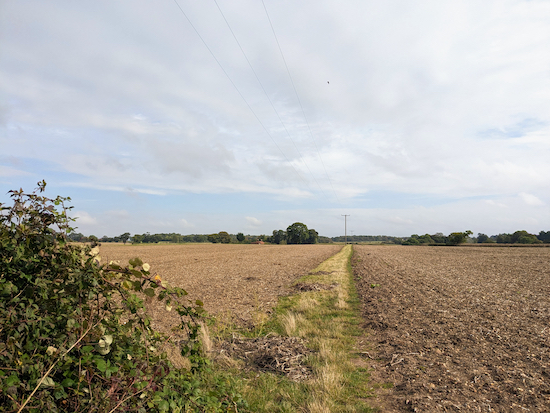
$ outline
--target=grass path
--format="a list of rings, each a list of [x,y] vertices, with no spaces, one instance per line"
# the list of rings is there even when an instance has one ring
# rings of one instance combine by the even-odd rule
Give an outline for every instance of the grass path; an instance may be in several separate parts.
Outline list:
[[[299,382],[295,382],[283,376],[269,373],[247,372],[236,369],[234,373],[242,378],[244,385],[242,391],[253,412],[309,412],[313,413],[344,412],[374,412],[368,405],[368,397],[374,395],[368,379],[368,372],[357,349],[357,342],[364,334],[360,327],[359,301],[355,291],[350,263],[352,252],[352,245],[347,246],[296,282],[304,292],[281,298],[272,317],[255,330],[263,335],[275,333],[282,336],[300,337],[313,352],[307,357],[306,364],[312,371],[312,375],[309,379]]]

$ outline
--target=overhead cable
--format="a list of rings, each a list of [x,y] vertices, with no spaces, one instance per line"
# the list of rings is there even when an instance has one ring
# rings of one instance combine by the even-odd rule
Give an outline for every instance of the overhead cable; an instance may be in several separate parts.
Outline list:
[[[264,8],[267,17],[276,41],[279,50],[291,83],[295,93],[302,112],[307,126],[312,140],[313,141],[322,165],[335,197],[338,203],[342,204],[339,199],[337,195],[329,175],[323,161],[319,150],[310,127],[309,123],[302,104],[289,69],[281,47],[279,42],[271,20],[267,9],[265,5],[264,0],[262,0],[262,4]]]
[[[270,138],[280,152],[293,169],[296,174],[306,185],[310,190],[309,185],[305,179],[301,175],[287,157],[263,123],[258,116],[241,92],[227,72],[221,63],[217,58],[211,49],[203,38],[200,34],[180,5],[177,0],[173,0],[181,12],[188,22],[212,56],[235,89],[239,95],[243,100],[256,119],[260,124],[266,133]]]
[[[301,161],[306,167],[321,191],[325,195],[323,190],[321,186],[318,182],[308,165],[305,161],[300,151],[287,128],[281,117],[279,113],[275,107],[264,86],[256,72],[253,67],[244,50],[236,36],[223,12],[218,3],[217,0],[214,0],[215,3],[222,16],[241,51],[243,55],[264,93],[274,111],[287,134],[290,140],[294,146],[298,154]]]

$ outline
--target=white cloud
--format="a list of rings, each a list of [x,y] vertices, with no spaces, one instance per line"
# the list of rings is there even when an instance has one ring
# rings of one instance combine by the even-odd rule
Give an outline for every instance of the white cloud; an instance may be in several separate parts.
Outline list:
[[[5,177],[26,176],[30,175],[30,173],[26,171],[3,165],[0,165],[0,177]]]
[[[182,227],[186,229],[189,229],[194,227],[194,225],[190,223],[185,219],[181,218],[179,222]]]
[[[252,217],[247,217],[245,218],[248,225],[252,227],[259,227],[262,225],[262,221],[259,220],[259,219]]]
[[[105,215],[111,218],[119,220],[126,220],[130,218],[130,213],[126,210],[110,210],[105,212]]]
[[[533,206],[542,206],[546,204],[536,196],[532,194],[522,192],[518,194],[521,199],[528,205]]]
[[[486,200],[484,201],[487,205],[494,206],[501,208],[506,208],[509,207],[505,204],[500,202],[497,202],[493,200]]]
[[[97,218],[94,217],[87,212],[85,211],[75,211],[72,215],[76,220],[76,224],[80,229],[81,225],[83,227],[90,227],[97,224],[98,222]]]

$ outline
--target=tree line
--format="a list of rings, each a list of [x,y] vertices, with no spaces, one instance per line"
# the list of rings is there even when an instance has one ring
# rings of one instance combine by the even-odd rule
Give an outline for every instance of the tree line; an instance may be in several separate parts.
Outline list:
[[[435,244],[455,245],[463,242],[474,243],[528,244],[550,243],[550,231],[541,231],[536,235],[523,230],[512,233],[504,233],[489,236],[483,233],[479,233],[474,238],[471,231],[461,232],[455,232],[448,235],[441,233],[419,235],[414,233],[409,237],[399,237],[380,235],[353,235],[332,237],[320,236],[316,230],[310,229],[303,223],[297,222],[284,229],[274,230],[272,235],[245,235],[241,232],[233,234],[223,231],[211,234],[195,234],[183,235],[178,233],[138,234],[132,236],[129,232],[113,237],[104,236],[100,238],[93,235],[86,236],[81,233],[74,232],[69,235],[70,240],[78,242],[131,242],[136,244],[145,243],[157,243],[161,242],[174,243],[242,243],[247,244],[259,241],[275,244],[307,244],[341,242],[357,243],[362,242],[376,242],[408,245]]]
[[[415,245],[426,244],[431,245],[436,244],[455,245],[463,243],[475,243],[484,244],[488,243],[507,244],[531,244],[550,243],[550,231],[540,231],[538,235],[531,234],[524,230],[520,230],[513,233],[503,233],[496,235],[489,236],[482,233],[478,233],[477,237],[470,237],[474,234],[470,231],[460,232],[454,232],[447,236],[441,233],[437,233],[432,235],[428,234],[421,235],[413,234],[409,237],[401,240],[400,242],[396,238],[395,243],[401,243],[402,245]]]

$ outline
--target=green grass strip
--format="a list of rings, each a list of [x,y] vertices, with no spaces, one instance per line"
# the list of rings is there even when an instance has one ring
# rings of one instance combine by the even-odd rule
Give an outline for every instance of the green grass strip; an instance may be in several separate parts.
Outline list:
[[[247,372],[237,369],[233,373],[241,377],[243,385],[241,391],[252,412],[309,412],[313,413],[344,412],[375,412],[368,404],[368,398],[373,396],[372,388],[369,384],[369,374],[356,348],[357,340],[365,334],[360,327],[361,321],[359,307],[360,303],[354,285],[350,262],[352,251],[352,245],[345,245],[341,251],[321,264],[307,275],[298,280],[295,284],[319,286],[320,291],[308,291],[281,298],[271,318],[255,331],[263,335],[273,333],[285,336],[302,337],[313,352],[307,359],[307,364],[312,370],[313,374],[311,378],[300,382],[295,382],[283,376],[269,373]]]

